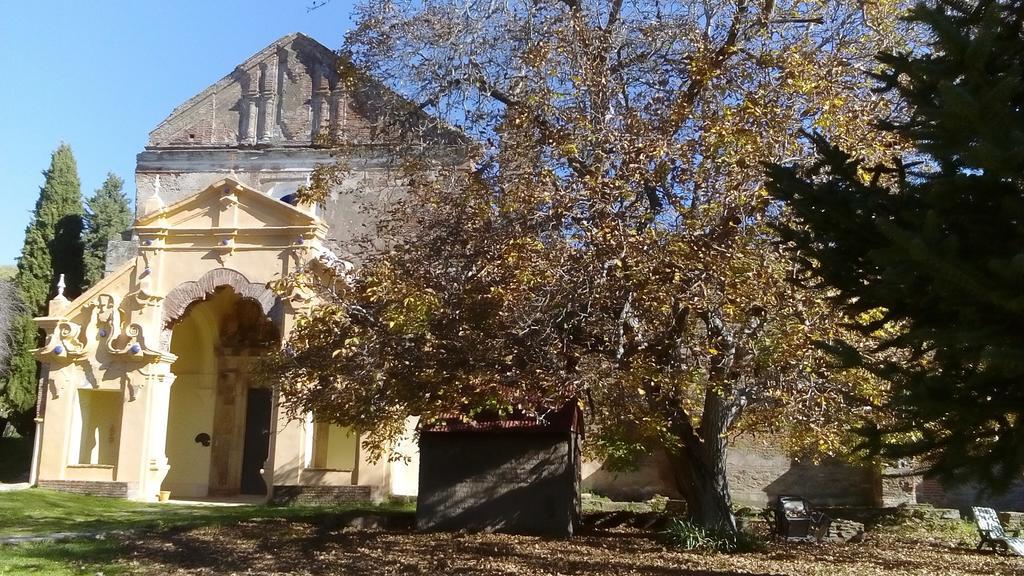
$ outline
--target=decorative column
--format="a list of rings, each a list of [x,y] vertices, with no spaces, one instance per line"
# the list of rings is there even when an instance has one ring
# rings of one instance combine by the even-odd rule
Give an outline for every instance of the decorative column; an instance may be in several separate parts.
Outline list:
[[[167,287],[163,285],[163,266],[165,241],[168,233],[167,221],[161,219],[152,226],[135,228],[139,238],[139,247],[130,290],[126,297],[126,307],[129,311],[124,323],[124,332],[128,335],[133,328],[138,331],[140,340],[151,345],[154,350],[166,350],[159,344],[162,331],[162,304]]]
[[[260,94],[258,88],[258,79],[252,70],[246,71],[237,68],[236,73],[238,75],[241,92],[239,118],[239,133],[238,138],[240,144],[255,144],[257,136],[259,102]]]
[[[276,103],[279,66],[286,63],[286,52],[283,57],[279,51],[278,58],[282,63],[271,59],[259,64],[260,116],[259,120],[258,143],[269,143],[274,138],[274,126],[276,122]]]
[[[158,494],[162,483],[169,470],[165,447],[167,434],[171,385],[176,377],[170,370],[170,362],[161,362],[149,365],[149,370],[143,372],[150,397],[148,404],[149,411],[147,436],[148,444],[145,475],[141,492],[145,495]]]
[[[330,114],[329,127],[332,138],[336,140],[340,140],[343,134],[346,110],[345,96],[345,92],[343,88],[343,81],[339,80],[336,84],[330,95]]]
[[[329,85],[329,80],[322,67],[318,67],[314,73],[312,84],[311,113],[311,143],[315,145],[320,144],[325,144],[324,139],[334,136],[329,132],[324,131],[330,126],[331,110],[331,93]]]
[[[108,322],[110,334],[106,339],[106,351],[123,366],[125,401],[122,409],[121,440],[116,480],[128,483],[129,498],[144,500],[156,500],[163,480],[169,470],[165,450],[170,391],[174,378],[170,367],[177,358],[168,352],[161,342],[163,323],[162,269],[165,239],[168,232],[166,220],[161,219],[152,226],[135,228],[140,240],[139,251],[129,290],[121,307],[124,317],[112,316]]]
[[[285,417],[281,404],[283,400],[280,395],[280,391],[275,390],[274,394],[271,417],[275,427],[274,433],[271,437],[267,466],[273,470],[273,486],[296,485],[300,483],[300,472],[306,466],[305,457],[307,441],[307,435],[313,433],[313,425],[308,426],[302,421]],[[295,288],[292,293],[282,297],[282,302],[284,311],[281,332],[282,343],[286,341],[298,315],[307,310],[312,304],[312,292]],[[283,254],[284,259],[289,259],[288,255]],[[293,255],[301,251],[294,250]],[[303,455],[299,459],[294,455]]]
[[[175,379],[169,368],[175,358],[171,355],[167,355],[126,374],[127,399],[123,406],[121,427],[122,433],[118,459],[117,480],[128,483],[128,496],[133,499],[152,501],[157,499],[161,484],[169,469],[165,451],[171,385]]]
[[[39,440],[41,457],[38,462],[37,479],[56,480],[65,478],[65,467],[68,462],[71,432],[69,428],[72,417],[74,390],[81,371],[75,366],[88,355],[83,326],[65,317],[70,311],[71,302],[64,296],[64,275],[61,273],[57,288],[57,295],[49,302],[47,316],[34,319],[36,326],[46,332],[46,341],[42,347],[33,351],[36,358],[42,365],[45,376],[42,385],[41,396],[45,396],[46,413],[40,415],[49,422],[48,432]]]

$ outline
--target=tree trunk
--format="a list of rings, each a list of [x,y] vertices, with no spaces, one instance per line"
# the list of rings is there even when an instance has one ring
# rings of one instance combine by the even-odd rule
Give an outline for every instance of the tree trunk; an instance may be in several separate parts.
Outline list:
[[[707,528],[732,532],[736,531],[735,518],[733,514],[726,467],[728,445],[726,433],[737,411],[726,406],[719,395],[709,391],[705,399],[704,413],[699,434],[690,424],[688,419],[675,423],[680,432],[679,436],[683,446],[669,452],[669,456],[677,486],[686,499],[689,513],[693,522]]]
[[[725,463],[725,452],[723,448],[720,459],[713,457],[698,446],[695,450],[685,447],[669,455],[678,488],[686,500],[689,513],[693,522],[702,526],[718,530],[735,531],[736,527],[732,509]]]

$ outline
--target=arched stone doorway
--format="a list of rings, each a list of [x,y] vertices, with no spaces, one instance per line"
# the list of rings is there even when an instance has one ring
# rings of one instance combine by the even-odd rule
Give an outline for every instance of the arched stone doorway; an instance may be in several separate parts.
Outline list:
[[[203,298],[194,300],[165,322],[170,352],[178,357],[170,369],[176,376],[170,395],[166,443],[169,471],[161,486],[174,497],[187,498],[244,494],[262,495],[267,493],[265,470],[270,448],[272,405],[272,390],[254,384],[250,376],[250,369],[255,360],[280,344],[280,330],[267,315],[268,303],[241,293],[235,283],[203,287]]]

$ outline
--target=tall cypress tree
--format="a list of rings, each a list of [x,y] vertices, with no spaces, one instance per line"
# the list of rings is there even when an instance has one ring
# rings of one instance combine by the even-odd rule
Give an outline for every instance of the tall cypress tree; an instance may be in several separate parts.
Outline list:
[[[80,294],[84,275],[82,234],[83,226],[83,210],[80,183],[72,150],[67,144],[61,144],[52,154],[50,166],[44,173],[45,181],[40,190],[31,221],[27,228],[15,280],[27,312],[17,320],[7,381],[0,390],[0,401],[7,412],[22,416],[15,419],[21,431],[26,432],[29,414],[35,402],[37,383],[37,364],[30,351],[38,345],[37,330],[32,321],[33,316],[45,313],[49,298],[54,295],[58,274],[65,274],[66,296],[72,298]]]
[[[878,373],[892,383],[891,421],[866,430],[869,447],[877,454],[894,458],[916,456],[946,481],[978,480],[998,490],[1024,473],[1024,279],[1024,0],[941,1],[916,7],[911,17],[929,28],[934,40],[930,52],[883,56],[886,71],[878,78],[912,107],[908,117],[892,122],[888,129],[914,143],[918,153],[886,167],[871,167],[818,137],[819,162],[807,171],[776,166],[771,169],[770,190],[799,216],[803,225],[784,230],[785,236],[803,257],[808,279],[826,284],[838,303],[866,320],[860,330],[879,344],[875,349],[838,347],[839,357]]]
[[[121,233],[129,229],[133,219],[128,199],[122,191],[124,180],[112,173],[108,173],[106,180],[87,202],[86,229],[84,238],[85,250],[85,287],[92,286],[103,277],[107,245],[110,240],[119,238]]]
[[[25,242],[18,263],[17,281],[26,305],[33,314],[45,312],[46,304],[51,296],[55,294],[56,280],[59,274],[64,274],[67,287],[65,293],[69,298],[75,297],[81,291],[84,274],[82,234],[83,228],[83,208],[80,182],[74,157],[70,146],[62,143],[52,154],[50,167],[43,173],[45,180],[36,203],[32,218],[26,230]]]

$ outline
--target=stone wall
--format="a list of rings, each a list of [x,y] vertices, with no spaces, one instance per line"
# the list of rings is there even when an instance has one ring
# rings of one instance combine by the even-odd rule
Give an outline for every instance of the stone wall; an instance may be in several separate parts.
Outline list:
[[[727,469],[733,501],[740,506],[765,507],[780,495],[800,495],[817,505],[872,506],[875,502],[875,476],[870,468],[855,466],[835,459],[817,464],[796,461],[784,454],[777,440],[740,438],[729,451]],[[632,471],[617,471],[606,469],[597,462],[585,462],[583,469],[583,490],[620,500],[644,501],[655,495],[679,498],[667,460],[663,455],[655,454],[641,461],[638,468]]]
[[[111,274],[124,264],[135,258],[138,248],[137,241],[130,238],[124,239],[117,239],[108,241],[105,257],[105,265],[104,276]],[[127,233],[130,237],[130,232]]]
[[[944,486],[935,479],[928,478],[920,481],[916,488],[918,502],[924,503],[943,508],[955,508],[961,510],[966,510],[973,506],[989,507],[1001,511],[1024,511],[1024,481],[1018,481],[1011,485],[1010,489],[1003,494],[988,493],[976,484],[967,484],[951,487]]]
[[[421,530],[453,530],[490,531],[557,536],[570,536],[579,519],[578,476],[578,450],[573,433],[530,433],[497,431],[488,433],[424,432],[420,438],[419,494],[417,501],[417,528]]]
[[[101,481],[81,481],[59,480],[39,480],[37,486],[41,488],[65,492],[88,495],[124,498],[128,496],[128,482]]]
[[[681,497],[675,486],[671,469],[665,456],[660,452],[642,459],[634,470],[627,471],[611,469],[599,461],[587,460],[583,462],[581,488],[585,492],[607,497],[613,500],[637,502],[646,501],[657,495],[677,499]]]
[[[804,497],[816,505],[870,506],[874,504],[874,474],[871,468],[853,465],[839,460],[829,459],[816,464],[806,461],[797,461],[786,455],[780,448],[782,442],[766,439],[740,439],[729,453],[728,465],[730,485],[734,503],[751,506],[764,506],[774,501],[779,495],[796,495]]]
[[[875,470],[875,479],[874,486],[876,493],[874,501],[877,506],[884,508],[891,508],[906,505],[914,505],[918,503],[917,486],[921,480],[921,476],[911,475],[914,471],[908,465],[898,467],[885,467]]]

